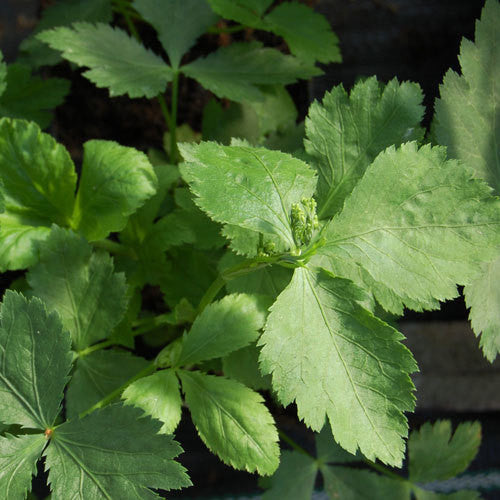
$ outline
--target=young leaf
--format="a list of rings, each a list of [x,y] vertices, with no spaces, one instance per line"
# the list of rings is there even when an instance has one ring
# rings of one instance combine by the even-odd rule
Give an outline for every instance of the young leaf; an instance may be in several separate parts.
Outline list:
[[[452,437],[451,421],[438,421],[434,424],[426,423],[419,430],[411,433],[408,444],[409,454],[409,477],[412,482],[428,482],[452,478],[466,470],[478,452],[481,440],[481,425],[477,422],[468,422],[459,424]]]
[[[92,140],[85,143],[82,171],[71,222],[71,227],[83,233],[88,240],[98,240],[106,237],[109,233],[122,230],[126,225],[128,216],[132,214],[144,204],[146,200],[155,194],[157,185],[157,179],[154,171],[146,155],[132,148],[123,146],[111,141]]]
[[[184,366],[190,364],[195,364],[206,360],[224,356],[249,344],[258,338],[260,329],[264,326],[267,311],[268,301],[263,297],[240,294],[235,295],[227,295],[222,299],[207,306],[194,322],[189,333],[184,337],[181,352],[177,361],[177,366]]]
[[[357,448],[370,459],[378,458],[388,464],[399,466],[403,460],[405,445],[403,439],[407,432],[407,422],[403,412],[412,410],[414,406],[413,385],[408,375],[418,368],[409,350],[400,342],[402,335],[361,307],[357,302],[364,299],[364,292],[347,280],[335,278],[323,269],[296,268],[291,282],[272,307],[264,333],[259,341],[262,347],[260,359],[262,373],[273,373],[272,383],[280,402],[287,405],[296,400],[299,418],[314,430],[320,431],[328,415],[335,440],[353,455]]]
[[[127,94],[130,98],[143,97],[152,98],[165,91],[166,85],[173,77],[173,70],[160,57],[147,49],[124,31],[101,23],[94,24],[82,22],[73,23],[72,28],[60,27],[45,31],[37,35],[38,39],[46,43],[52,48],[61,51],[64,58],[83,67],[90,67],[83,74],[98,87],[108,88],[111,97]]]
[[[101,350],[78,358],[74,372],[66,392],[66,415],[68,419],[73,419],[118,388],[139,372],[146,368],[149,363],[143,358],[131,355],[130,353],[112,350]]]
[[[262,29],[262,16],[266,10],[273,2],[273,0],[208,0],[209,4],[216,13],[225,18],[253,28]]]
[[[126,286],[123,274],[114,273],[112,260],[108,253],[93,253],[90,245],[81,237],[70,231],[55,227],[45,242],[39,246],[39,262],[29,271],[27,278],[34,294],[42,299],[50,310],[58,310],[64,327],[71,335],[75,350],[82,350],[95,342],[106,338],[123,317],[126,309]]]
[[[217,454],[223,462],[237,469],[245,469],[249,472],[257,471],[261,475],[271,475],[279,465],[278,434],[272,417],[264,404],[263,398],[257,393],[237,382],[225,378],[206,375],[202,372],[178,371],[182,384],[183,391],[194,423],[202,440],[212,452]]]
[[[306,133],[305,148],[319,174],[317,198],[319,218],[328,218],[341,210],[346,199],[377,155],[389,146],[418,138],[420,134],[418,127],[424,113],[422,92],[418,84],[406,82],[400,84],[395,78],[385,86],[377,81],[376,77],[371,77],[355,85],[349,96],[341,85],[326,93],[321,104],[315,101],[310,107],[306,123]]]
[[[34,121],[42,128],[46,128],[50,123],[52,119],[52,114],[51,110],[59,105],[63,102],[65,95],[69,92],[70,82],[67,80],[59,78],[49,78],[44,80],[37,76],[32,76],[30,68],[20,64],[11,64],[8,68],[6,83],[7,87],[0,99],[0,116],[25,119],[30,121]]]
[[[264,100],[264,95],[258,85],[289,84],[293,83],[300,79],[308,79],[322,73],[320,69],[295,57],[285,55],[275,49],[263,47],[259,42],[242,43],[234,43],[227,47],[222,47],[212,54],[181,67],[181,71],[188,76],[195,79],[202,85],[219,97],[233,100],[250,102]]]
[[[139,410],[129,406],[111,405],[102,410],[96,411],[83,419],[66,422],[54,430],[50,444],[44,452],[52,493],[55,498],[104,498],[113,499],[126,498],[157,499],[157,495],[147,488],[176,489],[191,485],[184,468],[173,460],[181,451],[180,446],[169,436],[158,434],[160,423],[143,416]]]
[[[7,290],[1,307],[0,336],[0,422],[7,424],[18,424],[24,427],[44,429],[52,426],[58,414],[72,360],[70,353],[70,338],[62,329],[60,320],[56,313],[48,314],[42,302],[37,297],[28,301],[20,294]]]
[[[178,68],[182,57],[192,46],[200,35],[204,34],[207,29],[217,21],[217,17],[209,6],[206,0],[158,0],[134,0],[133,5],[143,18],[153,26],[158,33],[158,37],[169,57],[171,65],[174,69]]]
[[[261,500],[289,499],[287,500],[311,500],[318,468],[316,463],[313,458],[298,452],[283,451],[281,456],[280,465],[271,479],[271,488],[264,493]]]
[[[160,431],[161,433],[172,434],[177,427],[181,419],[182,402],[180,392],[179,382],[173,370],[161,370],[148,377],[141,378],[132,384],[123,392],[122,397],[127,404],[131,404],[141,409],[147,414],[164,423]]]
[[[434,299],[443,300],[457,296],[456,283],[466,284],[475,277],[482,263],[494,257],[500,242],[500,201],[490,196],[490,190],[484,182],[472,178],[471,172],[453,161],[447,161],[445,148],[424,146],[418,150],[416,143],[408,143],[397,149],[392,147],[381,153],[368,169],[345,203],[343,211],[327,225],[323,233],[326,243],[317,253],[333,258],[339,257],[347,268],[346,274],[337,271],[340,275],[349,276],[353,266],[360,265],[377,281],[389,288],[407,305],[407,298],[414,302],[428,303]]]
[[[43,433],[30,435],[14,436],[8,434],[4,437],[0,437],[0,496],[5,499],[12,500],[25,500],[28,491],[31,489],[32,476],[36,475],[36,464],[47,442]]]
[[[76,180],[73,163],[66,149],[47,134],[42,133],[38,125],[21,120],[0,119],[0,173],[2,181],[0,187],[5,211],[0,214],[0,270],[25,268],[36,261],[36,252],[33,243],[44,239],[48,236],[51,224],[67,225],[73,209]]]
[[[316,183],[315,173],[303,162],[285,153],[263,149],[240,146],[221,146],[215,143],[205,142],[198,145],[181,144],[180,149],[186,162],[183,167],[183,176],[190,184],[191,189],[197,197],[196,202],[211,218],[219,222],[232,224],[254,231],[277,235],[290,248],[296,248],[290,220],[292,205],[302,199],[311,197]],[[224,191],[224,197],[219,196]]]
[[[264,23],[268,25],[267,29],[284,38],[292,54],[307,61],[315,60],[324,63],[341,62],[341,56],[337,37],[333,32],[326,18],[309,7],[296,1],[281,3],[264,17]]]

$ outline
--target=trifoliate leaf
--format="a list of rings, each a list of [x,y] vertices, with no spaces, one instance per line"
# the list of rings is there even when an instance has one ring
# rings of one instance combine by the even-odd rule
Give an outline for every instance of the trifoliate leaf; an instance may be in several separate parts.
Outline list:
[[[261,499],[265,500],[285,499],[292,500],[311,500],[318,468],[316,463],[313,458],[303,453],[283,451],[281,456],[280,465],[271,479],[271,488],[265,492]]]
[[[4,437],[0,437],[0,496],[5,499],[12,500],[24,500],[28,491],[31,489],[32,477],[36,475],[36,464],[47,442],[43,433],[31,435],[13,436],[8,434]]]
[[[157,434],[161,423],[142,416],[142,412],[130,406],[110,405],[102,410],[96,411],[83,419],[66,422],[53,431],[51,441],[44,454],[49,472],[49,480],[53,497],[60,498],[157,499],[157,495],[147,488],[176,489],[191,485],[183,467],[173,460],[182,450],[170,436]]]
[[[3,59],[3,54],[1,50],[0,51],[0,97],[2,96],[6,88],[7,84],[6,77],[7,79],[7,66]]]
[[[479,422],[469,422],[461,423],[452,435],[451,421],[438,421],[434,424],[426,423],[418,430],[411,433],[408,444],[409,454],[409,477],[411,482],[428,482],[448,479],[454,477],[467,469],[477,453],[481,442],[481,427]]]
[[[83,67],[90,67],[83,74],[98,87],[108,88],[111,97],[127,94],[130,98],[143,97],[152,98],[165,91],[166,85],[173,77],[173,70],[161,58],[146,48],[123,30],[100,23],[94,24],[82,22],[72,24],[72,28],[60,27],[45,31],[37,35],[38,39],[46,43],[52,48],[61,51],[64,58]]]
[[[185,398],[194,424],[202,440],[211,451],[219,456],[223,462],[235,468],[252,472],[256,471],[261,475],[271,475],[279,465],[279,454],[278,435],[273,418],[264,404],[263,398],[257,393],[237,382],[223,377],[212,376],[197,372],[180,370],[179,373]]]
[[[487,0],[481,15],[481,20],[476,22],[475,43],[463,38],[459,58],[463,75],[459,75],[451,69],[446,73],[443,83],[440,87],[441,98],[436,100],[434,130],[439,143],[447,146],[449,155],[462,161],[474,169],[478,177],[484,178],[494,189],[496,194],[500,194],[500,168],[498,144],[500,143],[500,129],[498,125],[498,117],[500,102],[500,90],[497,85],[500,78],[500,36],[498,26],[500,15],[500,3],[496,0]]]
[[[217,17],[205,0],[134,0],[133,5],[143,18],[153,26],[158,33],[158,37],[169,57],[171,65],[174,69],[178,68],[182,57],[192,46],[200,35],[204,34],[207,29],[217,21]]]
[[[324,480],[325,489],[330,499],[355,500],[365,499],[376,500],[410,500],[411,486],[407,481],[393,479],[382,476],[369,471],[337,466],[336,467],[324,466],[321,470]]]
[[[0,116],[24,119],[31,121],[35,121],[41,128],[46,128],[50,123],[52,119],[52,114],[51,110],[59,105],[63,102],[65,95],[69,92],[70,82],[67,80],[59,78],[53,78],[43,79],[37,76],[32,76],[30,68],[20,64],[13,64],[8,67],[6,84],[7,82],[7,87],[0,99]]]
[[[111,232],[120,231],[125,227],[128,217],[144,204],[146,200],[155,194],[157,185],[157,179],[154,171],[146,156],[135,149],[123,146],[111,141],[92,140],[85,143],[82,171],[71,224],[72,228],[83,233],[87,239],[92,241],[104,238]]]
[[[261,19],[266,10],[273,2],[273,0],[208,0],[209,4],[216,13],[223,17],[240,23],[246,26],[262,29],[262,21]]]
[[[395,79],[389,82],[385,87],[374,76],[355,85],[349,96],[341,85],[326,93],[321,104],[315,101],[311,106],[306,121],[306,150],[319,174],[317,197],[319,209],[318,214],[320,218],[328,218],[341,210],[345,200],[362,177],[370,164],[380,152],[389,146],[418,138],[421,134],[418,127],[424,112],[422,92],[418,84],[406,82],[400,83]]]
[[[328,424],[323,427],[320,433],[315,434],[315,441],[318,460],[324,463],[344,463],[353,462],[361,460],[359,454],[355,455],[349,453],[338,445],[333,438],[330,426]]]
[[[262,296],[255,296],[242,294],[226,295],[223,299],[207,306],[194,322],[189,332],[183,339],[182,350],[176,365],[181,366],[198,363],[206,360],[224,356],[249,344],[258,338],[260,329],[264,326],[269,302]]]
[[[328,415],[335,440],[350,453],[356,453],[357,447],[369,459],[377,458],[386,463],[400,467],[404,454],[405,444],[403,440],[407,433],[407,422],[403,412],[414,409],[413,385],[408,374],[416,370],[417,366],[409,350],[400,342],[402,335],[361,307],[357,302],[364,299],[364,292],[347,280],[335,278],[323,269],[296,268],[291,282],[272,307],[264,333],[257,344],[262,346],[260,361],[262,373],[273,373],[272,385],[281,403],[286,405],[296,401],[299,417],[316,432],[321,430]]]
[[[258,86],[276,84],[285,85],[293,83],[300,79],[308,79],[322,73],[320,69],[292,56],[285,55],[275,49],[264,47],[258,42],[243,43],[239,42],[221,48],[207,56],[181,67],[181,71],[190,77],[196,79],[199,83],[219,97],[233,100],[250,102],[264,100],[264,95]]]
[[[22,120],[0,119],[0,174],[2,181],[0,188],[5,210],[0,215],[0,270],[26,268],[36,261],[34,242],[47,238],[52,224],[67,225],[73,210],[76,179],[73,163],[66,149],[47,134],[42,133],[37,125]]]
[[[470,313],[469,317],[474,331],[476,335],[480,335],[480,344],[487,359],[492,363],[500,351],[500,288],[497,286],[500,281],[500,256],[491,262],[484,265],[481,272],[475,280],[464,288],[465,297],[467,305],[470,309]]]
[[[181,419],[182,402],[180,392],[179,382],[173,370],[161,370],[148,377],[141,378],[132,384],[123,392],[122,396],[127,404],[133,405],[141,409],[147,414],[163,422],[163,426],[159,432],[171,434],[175,431]]]
[[[7,290],[1,308],[0,335],[0,422],[7,424],[18,424],[24,427],[44,429],[52,426],[59,412],[68,373],[71,367],[70,338],[62,329],[61,321],[56,313],[48,314],[42,302],[36,298],[28,301],[20,294]]]
[[[281,3],[264,18],[264,23],[268,25],[267,29],[284,38],[287,43],[291,53],[307,61],[318,61],[323,63],[336,62],[342,62],[337,36],[333,32],[326,18],[309,7],[296,1]]]
[[[149,362],[143,358],[131,355],[130,353],[111,350],[99,351],[78,358],[72,378],[68,386],[66,396],[66,415],[69,420],[75,418],[81,413],[92,407],[96,403],[111,393],[148,366]]]
[[[500,242],[500,202],[490,195],[490,188],[483,182],[472,178],[472,173],[452,160],[447,161],[445,148],[424,146],[418,150],[416,143],[408,143],[397,149],[392,147],[381,153],[368,169],[345,203],[343,211],[327,225],[323,233],[326,243],[317,253],[333,258],[339,257],[348,268],[359,264],[377,281],[389,288],[406,304],[408,299],[426,304],[434,299],[443,300],[457,296],[456,284],[468,284],[476,275],[482,262],[492,259]],[[344,275],[338,268],[337,274]]]
[[[190,184],[192,192],[197,196],[196,203],[213,219],[219,222],[232,224],[254,231],[276,235],[290,248],[296,248],[291,223],[291,215],[292,205],[302,199],[311,197],[315,187],[316,179],[314,172],[303,162],[285,153],[258,148],[239,146],[221,146],[215,143],[205,142],[198,145],[181,144],[180,149],[186,162],[183,166],[183,176]],[[221,188],[225,196],[220,198]]]
[[[112,258],[106,253],[93,253],[91,247],[85,239],[68,230],[55,227],[45,242],[39,246],[39,262],[29,271],[27,278],[34,294],[42,299],[50,310],[58,311],[64,327],[71,335],[74,349],[81,350],[98,341],[108,337],[113,329],[123,317],[127,306],[125,276],[114,272]]]

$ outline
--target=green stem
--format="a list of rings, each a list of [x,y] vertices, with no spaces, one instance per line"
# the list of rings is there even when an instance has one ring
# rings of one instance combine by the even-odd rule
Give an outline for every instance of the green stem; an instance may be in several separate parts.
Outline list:
[[[168,110],[164,96],[160,93],[157,97],[160,107],[166,123],[169,130],[172,128],[172,122],[170,114]]]
[[[173,164],[177,164],[178,157],[176,132],[177,124],[178,93],[179,81],[179,72],[175,70],[172,83],[172,98],[171,102],[170,125],[170,159]]]
[[[281,440],[285,442],[291,447],[295,450],[312,458],[315,459],[313,456],[298,444],[291,438],[280,429],[278,429],[278,432]]]
[[[212,34],[230,34],[242,31],[246,29],[246,27],[242,25],[235,25],[237,26],[232,26],[223,28],[219,28],[216,26],[210,27],[207,31],[207,33]]]
[[[112,254],[119,255],[128,256],[132,258],[137,259],[137,257],[132,249],[124,245],[114,241],[107,239],[102,239],[104,240],[93,241],[92,244],[95,248],[97,248],[105,250]]]
[[[111,346],[115,344],[116,343],[112,340],[107,340],[100,342],[77,352],[78,356],[78,357],[82,357],[92,353],[92,352],[106,348]]]
[[[116,398],[120,396],[125,389],[134,382],[142,378],[155,372],[157,367],[153,362],[144,369],[128,380],[123,384],[105,397],[83,412],[79,414],[79,418],[83,418],[91,413],[96,410],[102,408],[106,406],[110,403]]]
[[[161,326],[169,324],[173,324],[172,317],[172,313],[166,313],[155,316],[137,319],[133,324],[134,328],[133,333],[134,337],[147,333]]]
[[[380,464],[373,462],[367,458],[363,458],[363,462],[365,463],[378,472],[392,479],[399,480],[397,481],[409,482],[408,480],[401,476],[400,476],[392,471],[386,467]]]

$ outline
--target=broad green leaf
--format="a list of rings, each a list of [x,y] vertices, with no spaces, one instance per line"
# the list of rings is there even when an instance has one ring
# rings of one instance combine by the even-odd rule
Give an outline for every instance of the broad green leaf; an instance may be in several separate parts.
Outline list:
[[[5,91],[7,84],[6,77],[7,79],[7,66],[3,59],[3,54],[1,50],[0,51],[0,97],[2,96]]]
[[[388,148],[370,165],[344,205],[343,211],[328,224],[323,232],[326,243],[317,253],[345,262],[348,277],[353,266],[360,265],[378,282],[389,288],[407,305],[407,300],[429,304],[433,299],[444,300],[457,296],[456,284],[468,284],[474,279],[482,263],[493,258],[500,243],[500,201],[490,196],[490,189],[484,182],[472,178],[471,172],[452,160],[447,161],[445,148],[424,146],[418,150],[416,143],[408,143],[398,149]],[[337,274],[344,275],[338,268]]]
[[[31,490],[32,476],[36,476],[36,463],[47,443],[44,433],[31,435],[13,436],[8,434],[4,437],[0,437],[0,497],[8,500],[25,500],[28,490]]]
[[[271,390],[271,377],[267,375],[263,376],[259,369],[258,359],[260,351],[253,342],[252,344],[237,350],[222,358],[222,364],[224,375],[230,378],[238,381],[254,390]]]
[[[264,297],[241,294],[235,294],[226,296],[220,300],[207,306],[194,322],[188,334],[184,337],[181,352],[177,361],[177,366],[183,366],[223,356],[248,345],[259,337],[259,331],[264,325],[266,317],[268,302]]]
[[[400,84],[395,78],[385,86],[377,81],[376,77],[371,77],[355,85],[349,96],[341,85],[326,93],[321,104],[315,101],[311,106],[306,121],[306,135],[305,146],[312,163],[318,171],[319,176],[317,196],[319,218],[328,218],[341,210],[345,200],[362,177],[370,163],[387,147],[418,138],[421,134],[418,127],[424,112],[422,92],[418,84],[406,82]]]
[[[500,15],[500,3],[496,0],[486,0],[481,16],[481,20],[476,22],[475,43],[463,38],[459,58],[462,76],[450,69],[446,74],[443,83],[440,87],[440,98],[436,100],[434,129],[435,135],[440,144],[447,146],[449,155],[462,161],[474,169],[478,177],[484,178],[494,189],[496,194],[500,194],[500,155],[498,147],[500,140],[500,128],[498,124],[498,118],[500,102],[500,90],[497,85],[500,78],[500,36],[498,26]]]
[[[446,420],[433,423],[425,423],[419,430],[411,433],[408,444],[409,456],[409,477],[412,482],[419,482],[423,483],[452,478],[466,470],[478,452],[481,441],[481,427],[479,422],[467,422],[459,424],[452,437],[452,429],[451,422]]]
[[[228,98],[234,101],[243,101],[247,102],[262,101],[265,96],[258,86],[276,84],[285,85],[293,83],[300,79],[307,79],[322,74],[321,70],[295,57],[285,55],[275,49],[263,47],[260,42],[238,42],[226,47],[222,47],[204,58],[200,58],[182,67],[181,71],[188,76],[195,79],[203,86],[221,98]]]
[[[239,146],[221,146],[215,143],[205,142],[198,145],[179,145],[186,162],[183,166],[183,176],[189,183],[192,191],[197,197],[195,201],[211,218],[219,222],[232,224],[254,231],[276,235],[290,248],[296,248],[290,220],[291,206],[302,199],[311,197],[316,184],[315,174],[305,163],[285,153],[258,148]]]
[[[287,451],[283,451],[280,460],[280,465],[271,479],[271,488],[265,492],[261,499],[266,500],[274,500],[278,499],[297,500],[311,500],[318,468],[316,463],[313,458],[302,453]]]
[[[30,68],[20,64],[13,64],[8,67],[6,83],[7,87],[0,99],[0,116],[24,119],[31,121],[35,121],[41,128],[46,128],[50,123],[52,119],[52,114],[51,110],[59,105],[63,102],[65,95],[69,92],[70,82],[67,80],[59,78],[53,78],[43,79],[37,76],[32,76]]]
[[[216,13],[223,17],[240,23],[247,26],[262,29],[263,27],[262,16],[270,5],[273,3],[273,0],[208,0],[209,4]]]
[[[45,242],[39,245],[39,262],[28,273],[27,278],[34,294],[42,299],[49,309],[59,312],[64,328],[71,334],[74,349],[81,350],[98,341],[108,337],[113,329],[123,317],[127,306],[125,276],[114,272],[112,258],[105,252],[93,253],[92,248],[82,237],[70,231],[55,227]]]
[[[474,331],[476,335],[480,335],[480,344],[487,359],[492,363],[500,351],[500,288],[498,284],[500,281],[500,257],[497,258],[491,262],[484,265],[481,272],[473,282],[465,287],[464,292],[467,305],[470,309],[470,313],[469,317]]]
[[[320,433],[315,434],[316,453],[319,460],[324,463],[342,463],[355,462],[363,459],[358,455],[360,454],[354,455],[346,451],[337,444],[333,438],[330,426],[329,425],[325,425]]]
[[[167,83],[173,79],[173,70],[160,57],[147,49],[124,31],[101,23],[94,24],[82,22],[73,23],[72,28],[64,27],[59,27],[40,33],[37,38],[48,44],[52,48],[61,51],[64,58],[82,67],[90,68],[82,74],[99,87],[108,88],[111,97],[127,94],[130,98],[143,97],[152,98],[165,91]]]
[[[132,384],[123,392],[122,396],[127,404],[133,405],[141,409],[147,414],[164,423],[160,431],[161,433],[172,434],[177,427],[181,419],[182,402],[180,392],[179,382],[173,370],[161,370],[148,377],[141,378]]]
[[[1,308],[0,331],[0,422],[7,424],[18,424],[24,427],[44,429],[52,426],[59,412],[68,373],[71,367],[70,338],[62,329],[61,321],[56,313],[48,314],[42,302],[36,298],[28,301],[20,294],[7,290]]]
[[[149,362],[143,358],[134,356],[127,352],[112,350],[102,350],[77,358],[73,375],[67,389],[66,396],[66,415],[69,420],[75,418],[80,414],[111,393],[148,366]]]
[[[182,451],[180,447],[170,436],[158,434],[160,423],[142,415],[141,411],[130,406],[112,405],[94,412],[83,419],[66,422],[54,430],[50,444],[45,451],[46,466],[49,470],[49,481],[54,498],[155,499],[159,497],[148,488],[160,488],[166,490],[177,489],[191,485],[184,468],[173,460]]]
[[[272,416],[264,404],[263,398],[257,393],[237,382],[225,378],[206,375],[200,372],[183,371],[178,372],[181,379],[183,391],[194,423],[202,440],[212,452],[218,455],[223,462],[235,468],[266,475],[272,474],[278,466],[279,460],[278,434]]]
[[[268,25],[267,29],[284,38],[287,43],[291,53],[307,61],[318,61],[323,63],[342,62],[337,36],[333,32],[326,18],[309,7],[296,1],[281,3],[264,18],[264,22]]]
[[[72,228],[81,232],[91,241],[104,238],[111,232],[120,231],[125,227],[128,217],[144,204],[146,200],[155,194],[157,185],[156,175],[145,154],[132,148],[123,146],[111,141],[92,140],[84,143],[84,153],[82,170],[71,223]]]
[[[449,494],[445,494],[437,493],[428,490],[424,490],[420,488],[416,488],[415,491],[416,500],[481,500],[480,493],[476,491],[464,490]]]
[[[336,278],[322,269],[296,268],[291,282],[272,307],[265,330],[258,344],[262,346],[260,360],[262,373],[273,373],[272,384],[280,402],[285,406],[296,401],[299,418],[315,431],[321,430],[328,415],[334,438],[345,449],[354,455],[358,447],[368,459],[378,458],[385,463],[400,466],[404,455],[405,444],[403,438],[407,433],[407,422],[403,412],[414,410],[413,385],[408,374],[418,369],[410,351],[400,342],[404,336],[360,306],[357,302],[364,300],[364,292],[347,280]]]
[[[204,34],[207,29],[217,21],[217,17],[205,0],[134,0],[133,5],[143,18],[153,26],[158,33],[158,37],[169,57],[171,65],[174,69],[178,68],[182,57],[192,46],[200,35]]]
[[[330,499],[355,500],[365,499],[376,500],[410,500],[411,488],[410,484],[405,481],[396,480],[382,476],[366,470],[357,470],[352,468],[323,466],[321,470],[324,480],[325,489]]]
[[[0,186],[5,211],[0,214],[0,270],[26,268],[37,260],[33,243],[46,238],[52,224],[67,225],[73,210],[76,179],[73,163],[66,149],[47,134],[42,133],[38,125],[21,120],[0,119],[0,175],[2,182]]]

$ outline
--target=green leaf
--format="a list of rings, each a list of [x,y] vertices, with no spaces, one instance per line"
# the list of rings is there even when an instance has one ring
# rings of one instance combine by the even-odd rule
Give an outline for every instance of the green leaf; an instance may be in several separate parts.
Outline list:
[[[321,430],[328,415],[335,440],[350,453],[356,453],[357,447],[369,459],[378,458],[385,463],[400,466],[404,455],[405,444],[403,438],[407,433],[407,422],[403,412],[414,410],[413,385],[408,374],[416,370],[417,366],[410,352],[400,341],[404,336],[360,306],[357,301],[364,300],[364,292],[349,281],[334,277],[322,269],[296,268],[291,282],[272,307],[264,333],[258,343],[262,348],[260,359],[262,373],[273,373],[272,384],[281,403],[286,405],[296,401],[299,418],[316,431]]]
[[[244,43],[238,42],[226,47],[222,47],[205,57],[196,60],[182,67],[181,71],[188,76],[195,79],[203,86],[219,97],[223,97],[236,101],[250,102],[263,100],[265,96],[258,85],[271,85],[276,84],[285,85],[294,83],[299,79],[308,79],[322,73],[320,69],[295,57],[285,55],[275,49],[263,47],[261,43],[257,42]]]
[[[273,500],[277,499],[298,500],[311,500],[313,493],[315,481],[318,469],[317,465],[313,458],[302,453],[287,451],[283,451],[281,457],[280,464],[277,470],[271,479],[271,488],[264,493],[261,500]]]
[[[500,288],[497,286],[500,281],[500,256],[491,262],[484,265],[481,272],[472,283],[464,288],[464,292],[467,305],[470,309],[470,318],[473,329],[477,336],[481,335],[480,340],[480,344],[487,359],[492,363],[500,351]]]
[[[193,46],[199,36],[205,33],[207,29],[217,21],[217,17],[205,0],[150,0],[134,0],[133,5],[143,18],[153,26],[158,33],[158,37],[169,57],[173,69],[178,69],[182,56]]]
[[[223,17],[240,23],[247,26],[262,29],[262,16],[267,9],[273,2],[273,0],[208,0],[209,4],[216,13]]]
[[[84,143],[84,154],[82,170],[71,223],[73,229],[81,231],[89,241],[103,239],[111,232],[120,231],[125,227],[128,217],[144,204],[146,200],[155,194],[157,185],[156,175],[146,155],[133,148],[123,146],[111,141],[92,140]]]
[[[451,160],[447,161],[445,148],[424,146],[418,150],[416,143],[408,143],[397,149],[392,147],[381,153],[370,166],[345,203],[343,211],[327,225],[323,234],[327,244],[317,252],[333,259],[341,259],[347,268],[346,275],[337,268],[337,274],[349,276],[353,266],[361,265],[374,280],[391,289],[407,305],[417,302],[427,304],[434,299],[443,300],[457,296],[456,284],[467,284],[475,277],[482,263],[494,257],[500,242],[500,202],[490,195],[490,190],[484,182],[472,178],[471,172]]]
[[[90,67],[83,74],[98,87],[108,88],[111,97],[127,94],[131,98],[143,97],[152,98],[165,91],[167,83],[173,79],[173,70],[160,57],[147,49],[124,31],[101,23],[94,24],[82,22],[73,23],[72,28],[60,27],[45,31],[37,35],[38,39],[46,43],[52,48],[61,51],[64,58],[82,67]]]
[[[54,430],[51,441],[44,454],[49,472],[49,481],[54,498],[89,498],[126,499],[130,498],[151,499],[159,498],[148,488],[160,488],[166,490],[177,489],[191,485],[184,468],[173,460],[182,450],[170,436],[157,434],[160,426],[159,422],[141,416],[141,411],[129,406],[111,405],[102,410],[96,411],[83,419],[66,422]]]
[[[427,490],[424,490],[420,488],[415,488],[416,500],[479,500],[482,498],[477,491],[464,490],[460,491],[450,494],[442,494]]]
[[[418,127],[424,112],[422,92],[418,84],[406,82],[400,84],[395,78],[385,86],[377,81],[376,77],[371,77],[355,85],[349,96],[341,85],[326,93],[321,104],[315,101],[311,106],[306,121],[306,134],[305,147],[313,165],[318,171],[319,176],[317,196],[319,218],[328,218],[341,210],[345,200],[362,177],[370,164],[383,150],[392,145],[418,138],[422,135]]]
[[[267,312],[268,301],[264,297],[239,294],[225,296],[219,301],[207,306],[194,322],[188,334],[184,337],[181,352],[177,361],[177,366],[183,366],[223,356],[248,345],[258,338],[260,329],[264,326]]]
[[[395,480],[364,470],[360,470],[344,467],[337,467],[324,466],[321,470],[324,479],[325,489],[330,499],[357,500],[364,498],[368,498],[371,500],[410,500],[411,486],[407,481]]]
[[[37,76],[32,76],[30,68],[20,64],[13,64],[8,67],[6,83],[7,87],[0,99],[0,116],[24,119],[36,122],[42,128],[47,128],[52,119],[52,109],[62,104],[64,98],[69,91],[70,85],[70,81],[59,78],[53,78],[43,79]]]
[[[56,313],[48,314],[42,302],[36,298],[28,301],[20,294],[7,290],[1,307],[0,334],[0,422],[7,424],[18,424],[24,427],[44,429],[52,426],[59,412],[65,386],[72,361],[70,353],[70,338],[62,329],[61,321]]]
[[[333,438],[330,426],[329,425],[325,425],[320,433],[315,434],[316,449],[318,460],[324,463],[342,463],[355,462],[363,459],[358,454],[354,455],[346,451],[337,444]]]
[[[47,443],[44,434],[13,436],[8,434],[4,437],[0,437],[0,494],[2,498],[10,500],[25,500],[28,490],[31,490],[32,476],[36,476],[36,463]]]
[[[179,382],[173,370],[163,370],[157,372],[150,376],[142,378],[132,384],[123,392],[122,396],[127,404],[133,405],[141,409],[147,414],[163,422],[160,433],[172,434],[177,427],[181,419],[182,402],[180,392]]]
[[[239,146],[221,146],[215,143],[205,142],[198,145],[180,144],[180,149],[186,162],[183,166],[183,176],[189,182],[192,192],[197,196],[196,203],[213,219],[219,222],[232,224],[254,231],[276,235],[290,248],[295,248],[295,244],[290,219],[291,206],[305,197],[311,197],[315,187],[316,179],[314,172],[303,162],[285,153],[258,148]]]
[[[5,209],[0,215],[0,269],[22,269],[34,263],[36,259],[34,242],[45,239],[50,232],[49,228],[52,224],[67,225],[73,209],[76,184],[76,176],[73,163],[66,149],[47,134],[42,133],[36,124],[20,120],[0,119],[0,174],[2,181],[0,187]]]
[[[202,440],[212,452],[218,455],[223,462],[235,468],[252,472],[256,471],[261,475],[271,475],[279,465],[278,434],[272,417],[265,405],[262,397],[257,393],[237,382],[225,378],[206,375],[200,372],[188,372],[183,370],[178,372],[182,382],[183,391],[194,423]]]
[[[68,386],[66,396],[66,412],[68,420],[75,418],[80,414],[111,393],[148,366],[149,362],[140,357],[134,356],[129,353],[114,350],[92,352],[88,355],[78,358],[72,378]]]
[[[425,423],[419,430],[411,433],[408,444],[409,456],[409,477],[412,482],[419,482],[423,483],[452,478],[466,470],[478,452],[481,441],[481,427],[479,422],[469,422],[461,423],[452,435],[452,427],[450,421],[445,420],[434,423]]]
[[[500,90],[497,85],[500,78],[500,36],[498,26],[498,20],[500,16],[500,5],[497,0],[487,0],[481,14],[481,20],[476,22],[475,43],[463,38],[459,58],[462,71],[462,76],[450,69],[446,74],[440,89],[441,98],[436,100],[435,111],[434,133],[439,143],[447,146],[450,156],[461,160],[474,169],[478,177],[484,178],[494,189],[496,194],[500,194],[500,159],[498,147],[500,140],[500,129],[498,125],[498,117],[500,101]]]
[[[81,350],[98,341],[107,337],[122,318],[127,307],[125,278],[123,274],[114,273],[112,259],[106,252],[93,253],[90,245],[81,237],[70,231],[55,227],[45,242],[39,246],[39,262],[29,271],[27,278],[34,294],[42,299],[50,310],[58,311],[64,327],[71,335],[75,350]]]
[[[268,25],[267,29],[284,38],[292,54],[307,61],[318,61],[323,63],[338,62],[342,61],[337,37],[333,32],[326,18],[309,7],[296,1],[281,3],[264,18],[264,22]]]

